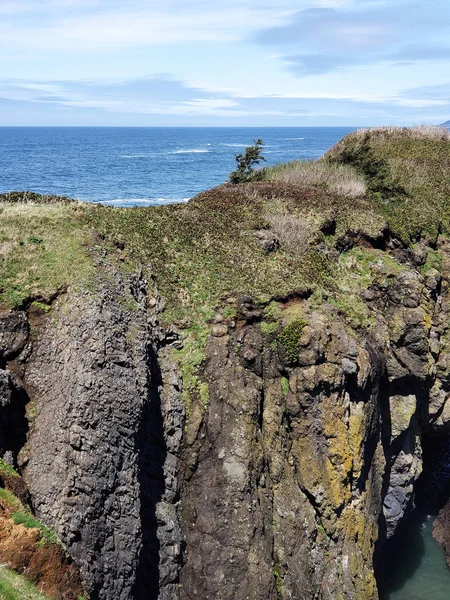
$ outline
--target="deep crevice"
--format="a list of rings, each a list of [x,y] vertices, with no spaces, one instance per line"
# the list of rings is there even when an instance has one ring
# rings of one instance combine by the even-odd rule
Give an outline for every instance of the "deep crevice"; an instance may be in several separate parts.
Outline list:
[[[138,478],[140,486],[141,519],[142,531],[142,546],[133,593],[133,600],[157,600],[159,593],[159,555],[160,545],[157,535],[157,527],[156,506],[162,499],[165,491],[164,466],[167,450],[164,438],[164,425],[161,404],[160,390],[162,383],[162,379],[155,350],[149,347],[149,392],[144,404],[140,428],[137,435],[136,444],[139,455],[139,469]]]

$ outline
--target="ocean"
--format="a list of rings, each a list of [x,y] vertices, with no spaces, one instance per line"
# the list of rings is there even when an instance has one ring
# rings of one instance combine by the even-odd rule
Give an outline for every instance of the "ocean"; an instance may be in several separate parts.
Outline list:
[[[64,195],[84,201],[90,201],[119,206],[154,205],[185,201],[202,191],[225,182],[236,165],[234,157],[260,137],[265,143],[263,155],[267,158],[267,165],[299,159],[316,159],[354,128],[148,128],[82,127],[0,127],[0,192],[30,190],[38,193]]]

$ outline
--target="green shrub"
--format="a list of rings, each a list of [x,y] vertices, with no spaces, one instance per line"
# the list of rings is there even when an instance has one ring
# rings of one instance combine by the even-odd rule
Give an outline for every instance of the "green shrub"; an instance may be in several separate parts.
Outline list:
[[[284,327],[278,337],[278,339],[283,349],[286,358],[289,362],[293,363],[297,361],[300,348],[300,335],[306,323],[303,319],[296,319]]]
[[[266,160],[261,154],[264,143],[262,139],[258,139],[254,141],[254,145],[247,147],[244,154],[240,153],[235,156],[235,159],[237,163],[237,169],[230,174],[229,181],[234,184],[243,183],[260,179],[262,179],[263,175],[262,171],[255,171],[254,166]]]

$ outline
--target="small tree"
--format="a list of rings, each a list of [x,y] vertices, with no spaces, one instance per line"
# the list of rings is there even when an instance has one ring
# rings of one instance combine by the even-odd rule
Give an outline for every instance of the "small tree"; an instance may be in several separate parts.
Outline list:
[[[235,156],[235,159],[237,163],[237,169],[230,174],[229,181],[234,184],[243,183],[260,178],[262,174],[262,170],[255,170],[254,166],[266,160],[261,154],[264,143],[260,138],[254,141],[254,145],[247,147],[244,154],[240,153]]]

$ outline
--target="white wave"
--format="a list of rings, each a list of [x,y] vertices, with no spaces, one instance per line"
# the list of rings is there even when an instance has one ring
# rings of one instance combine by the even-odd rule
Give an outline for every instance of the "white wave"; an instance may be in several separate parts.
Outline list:
[[[246,147],[249,145],[247,144],[229,143],[222,143],[219,145],[223,146],[232,147]]]
[[[177,150],[171,153],[176,154],[180,154],[199,153],[209,153],[210,151],[211,150],[199,149],[189,149],[185,150]]]
[[[105,205],[129,207],[132,206],[149,206],[162,205],[176,203],[185,203],[191,198],[116,198],[118,199],[104,200],[100,201],[97,203]]]
[[[303,140],[306,138],[302,137],[299,137],[295,138],[284,138],[281,140],[286,141],[292,141]]]

